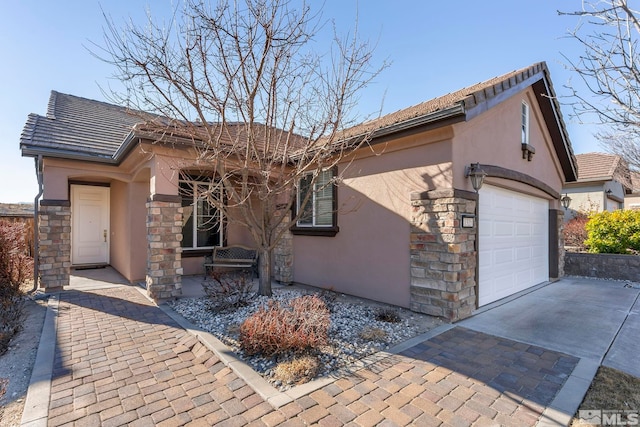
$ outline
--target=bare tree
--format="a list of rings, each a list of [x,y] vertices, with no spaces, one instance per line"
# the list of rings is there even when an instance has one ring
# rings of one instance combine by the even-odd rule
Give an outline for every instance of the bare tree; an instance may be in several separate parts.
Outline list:
[[[634,9],[628,0],[583,0],[581,11],[557,13],[579,18],[579,23],[569,35],[582,45],[584,52],[576,59],[566,58],[572,71],[576,72],[586,90],[577,90],[573,84],[573,96],[576,101],[573,105],[576,116],[580,118],[595,114],[600,123],[609,125],[609,130],[595,135],[607,150],[626,159],[631,166],[640,169],[640,150],[638,145],[640,140],[640,57],[638,51],[638,43],[640,36],[640,11]]]
[[[313,13],[307,4],[286,0],[244,0],[215,2],[187,0],[181,11],[176,10],[170,22],[162,24],[149,17],[144,27],[130,24],[124,29],[119,28],[108,18],[102,57],[117,68],[116,78],[124,83],[126,92],[113,95],[119,102],[169,119],[144,123],[144,128],[159,141],[172,134],[193,141],[192,147],[197,153],[197,162],[214,177],[205,193],[210,203],[223,213],[225,219],[243,225],[250,231],[260,254],[259,294],[271,295],[271,255],[286,229],[295,224],[308,209],[291,212],[296,200],[296,189],[302,178],[311,189],[298,204],[306,207],[313,194],[339,182],[340,176],[334,176],[328,181],[319,179],[326,170],[334,167],[368,139],[366,134],[345,136],[343,130],[353,125],[357,95],[386,65],[372,67],[372,47],[358,39],[357,32],[340,39],[333,30],[333,42],[327,51],[318,52],[317,35],[324,29],[321,15]]]

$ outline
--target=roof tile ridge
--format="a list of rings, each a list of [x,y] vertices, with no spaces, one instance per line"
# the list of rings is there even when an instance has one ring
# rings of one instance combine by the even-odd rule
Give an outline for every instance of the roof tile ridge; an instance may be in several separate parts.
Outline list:
[[[21,143],[27,141],[32,141],[34,136],[36,127],[38,122],[41,117],[40,115],[31,112],[28,116],[27,121],[24,126],[20,137]]]
[[[60,93],[52,89],[48,103],[46,117],[55,120],[56,118],[56,110],[57,98],[59,94]]]

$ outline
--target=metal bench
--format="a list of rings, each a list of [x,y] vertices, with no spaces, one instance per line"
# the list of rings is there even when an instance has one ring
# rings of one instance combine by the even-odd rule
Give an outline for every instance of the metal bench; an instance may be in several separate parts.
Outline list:
[[[255,249],[240,245],[231,245],[233,246],[217,247],[213,249],[212,255],[205,257],[204,267],[205,279],[213,268],[232,268],[249,269],[257,275],[257,250]]]

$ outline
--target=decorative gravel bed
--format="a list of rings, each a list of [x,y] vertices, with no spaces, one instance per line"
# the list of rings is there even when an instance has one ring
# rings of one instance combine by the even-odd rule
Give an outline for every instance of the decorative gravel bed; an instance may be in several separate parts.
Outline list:
[[[329,344],[322,347],[317,355],[320,361],[320,367],[317,377],[324,376],[338,369],[347,368],[358,360],[428,331],[442,323],[439,319],[409,311],[405,309],[378,304],[339,294],[335,294],[337,298],[328,304],[330,315]],[[239,338],[239,325],[248,317],[271,300],[284,302],[300,296],[315,293],[312,291],[297,289],[274,289],[272,297],[255,296],[248,306],[222,312],[216,312],[209,309],[206,298],[184,298],[169,303],[174,310],[195,325],[213,334],[274,386],[284,391],[295,384],[285,384],[274,378],[274,369],[278,363],[292,359],[294,354],[282,355],[278,358],[268,358],[258,355],[251,356],[244,354],[240,347]],[[397,314],[400,319],[397,323],[376,320],[376,315],[382,310]],[[365,333],[374,330],[373,334]]]

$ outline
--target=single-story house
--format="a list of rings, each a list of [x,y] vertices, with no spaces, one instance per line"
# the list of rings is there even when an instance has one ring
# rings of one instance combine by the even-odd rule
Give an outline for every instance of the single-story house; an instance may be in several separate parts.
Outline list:
[[[563,275],[562,209],[559,202],[564,184],[576,180],[576,163],[545,62],[536,64],[347,129],[345,135],[371,134],[370,143],[337,169],[347,167],[340,184],[322,194],[333,200],[313,207],[319,219],[299,221],[277,247],[274,270],[278,281],[309,284],[404,307],[456,321],[468,316],[477,307]],[[193,156],[188,145],[151,143],[128,109],[52,91],[46,116],[30,115],[21,138],[22,155],[35,157],[44,192],[40,204],[40,283],[46,289],[67,285],[72,265],[110,264],[130,281],[146,280],[149,295],[157,300],[181,294],[181,276],[201,273],[204,254],[217,244],[252,244],[250,234],[232,223],[204,234],[190,217],[216,214],[205,208],[196,194],[183,194],[174,164],[188,169]]]
[[[571,198],[571,202],[565,213],[565,221],[571,220],[579,211],[584,213],[591,212],[613,211],[625,208],[625,196],[631,193],[631,185],[630,172],[626,161],[618,155],[595,152],[580,154],[575,155],[578,168],[578,176],[576,181],[566,183],[562,192]]]

